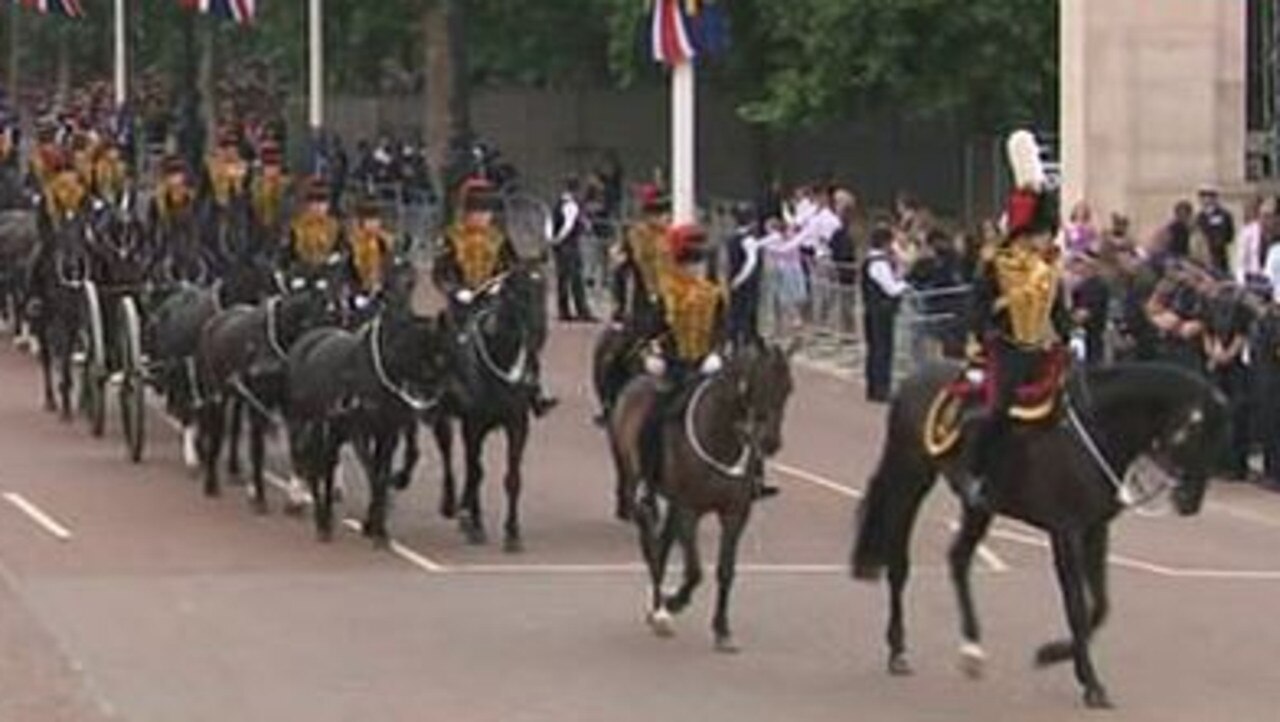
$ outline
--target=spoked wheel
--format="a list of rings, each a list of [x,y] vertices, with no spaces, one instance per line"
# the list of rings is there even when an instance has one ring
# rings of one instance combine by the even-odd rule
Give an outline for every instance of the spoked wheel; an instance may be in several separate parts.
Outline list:
[[[85,316],[81,331],[81,345],[84,355],[84,361],[81,367],[81,409],[89,423],[93,437],[102,437],[105,425],[105,389],[108,373],[105,345],[104,318],[97,286],[92,281],[85,281],[83,285]]]
[[[118,387],[118,399],[128,458],[134,463],[142,461],[145,444],[145,382],[141,343],[141,318],[136,299],[131,295],[125,295],[121,301],[121,321],[118,336],[119,356],[123,378]]]

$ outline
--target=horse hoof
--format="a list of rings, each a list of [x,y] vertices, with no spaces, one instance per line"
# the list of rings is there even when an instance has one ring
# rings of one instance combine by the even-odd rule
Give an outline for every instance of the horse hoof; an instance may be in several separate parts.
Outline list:
[[[964,643],[960,649],[959,667],[968,679],[980,679],[984,673],[987,656],[982,647],[974,643]]]
[[[1105,689],[1098,687],[1086,689],[1084,696],[1084,702],[1087,708],[1095,710],[1105,710],[1114,709],[1114,705],[1110,699]]]
[[[459,521],[459,528],[469,544],[474,545],[482,545],[487,543],[487,534],[482,525],[468,515],[463,515]]]
[[[522,540],[518,537],[510,537],[510,536],[506,538],[505,537],[503,549],[505,553],[513,554],[522,553],[524,550],[524,546]]]
[[[1036,652],[1034,663],[1036,667],[1043,668],[1071,660],[1073,656],[1073,651],[1071,643],[1066,641],[1056,641],[1042,645]]]
[[[715,641],[714,648],[717,653],[726,654],[738,654],[742,649],[733,641],[731,636],[727,635],[718,635]]]
[[[914,670],[904,655],[896,654],[890,657],[887,667],[889,675],[901,677],[910,676],[914,674]]]
[[[668,610],[661,608],[661,609],[650,611],[646,617],[646,621],[655,635],[660,638],[670,638],[675,636],[674,619]]]

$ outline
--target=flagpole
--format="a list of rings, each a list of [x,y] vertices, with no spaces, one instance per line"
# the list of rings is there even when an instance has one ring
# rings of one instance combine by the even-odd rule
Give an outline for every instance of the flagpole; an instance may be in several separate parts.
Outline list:
[[[126,0],[115,0],[114,33],[114,81],[115,103],[117,109],[122,108],[127,100],[127,51],[126,28]]]
[[[309,0],[309,124],[314,141],[317,137],[323,125],[323,110],[324,106],[323,91],[323,45],[322,0]]]
[[[693,59],[686,59],[672,66],[671,83],[672,134],[672,162],[671,166],[673,221],[678,224],[697,222],[696,177],[696,68]]]

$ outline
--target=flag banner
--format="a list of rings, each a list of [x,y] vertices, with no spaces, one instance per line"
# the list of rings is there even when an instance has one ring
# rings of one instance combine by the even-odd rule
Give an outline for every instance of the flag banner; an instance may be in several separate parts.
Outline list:
[[[700,55],[719,55],[728,47],[728,31],[727,22],[718,0],[646,0],[651,10],[650,45],[652,58],[657,62],[673,66],[692,61]]]
[[[16,0],[23,7],[44,14],[51,14],[74,18],[84,18],[84,12],[81,0]]]
[[[233,21],[240,25],[247,25],[252,23],[256,14],[257,0],[177,0],[184,8],[217,17]]]

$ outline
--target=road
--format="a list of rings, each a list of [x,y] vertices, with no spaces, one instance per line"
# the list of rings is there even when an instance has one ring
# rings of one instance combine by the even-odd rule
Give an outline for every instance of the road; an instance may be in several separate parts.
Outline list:
[[[524,554],[505,555],[498,544],[469,548],[451,524],[434,515],[439,463],[429,452],[412,487],[397,499],[391,522],[397,551],[380,553],[354,532],[320,545],[308,525],[280,513],[280,495],[265,518],[251,514],[240,487],[208,501],[181,462],[177,435],[156,416],[147,463],[127,464],[114,422],[103,441],[40,411],[36,368],[29,358],[7,349],[0,353],[0,709],[0,722],[218,722],[458,720],[468,722],[635,720],[1071,720],[1086,716],[1068,667],[1038,672],[1029,666],[1032,649],[1065,628],[1047,554],[1034,531],[1001,524],[978,561],[976,586],[991,658],[985,679],[971,681],[957,671],[957,618],[943,563],[953,505],[947,494],[934,495],[919,527],[908,624],[917,676],[898,680],[884,675],[882,588],[851,582],[844,570],[856,497],[878,451],[882,409],[863,404],[855,384],[800,368],[782,452],[771,472],[784,493],[759,507],[743,545],[743,565],[732,611],[742,655],[722,656],[711,651],[707,585],[671,640],[655,639],[641,621],[645,584],[632,529],[611,519],[611,474],[586,387],[592,327],[557,327],[544,366],[564,403],[535,430],[527,458]],[[1114,614],[1095,645],[1097,662],[1125,720],[1273,720],[1280,681],[1280,626],[1269,618],[1280,596],[1280,497],[1237,485],[1218,485],[1204,514],[1192,520],[1132,517],[1118,524],[1113,573]],[[500,529],[501,485],[489,480],[485,492],[490,530]],[[488,464],[492,476],[501,472],[499,441]],[[358,493],[345,508],[357,514]]]

